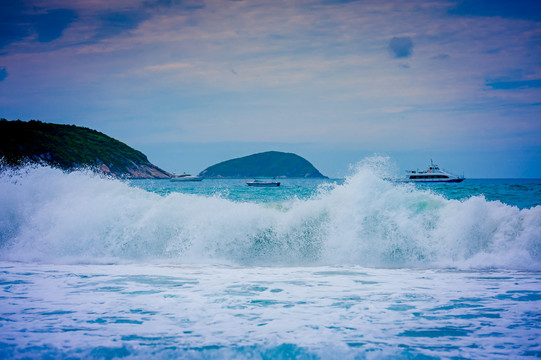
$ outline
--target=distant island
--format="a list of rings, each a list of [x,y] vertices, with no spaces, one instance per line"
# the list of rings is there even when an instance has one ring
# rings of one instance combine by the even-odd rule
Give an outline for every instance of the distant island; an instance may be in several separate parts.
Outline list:
[[[202,171],[199,175],[205,178],[257,178],[261,177],[274,178],[326,178],[309,162],[305,159],[295,154],[274,151],[270,151],[251,155],[226,161],[213,165]]]
[[[28,163],[39,163],[66,170],[74,170],[87,167],[99,172],[116,177],[137,178],[169,178],[171,174],[150,163],[144,154],[115,139],[95,130],[79,126],[55,124],[32,120],[27,122],[21,121],[9,121],[5,119],[0,119],[0,158],[3,158],[4,164],[10,166],[18,166]]]

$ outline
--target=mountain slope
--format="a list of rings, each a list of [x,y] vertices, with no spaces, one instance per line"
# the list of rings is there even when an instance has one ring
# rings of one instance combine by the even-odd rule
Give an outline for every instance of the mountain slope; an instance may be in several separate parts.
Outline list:
[[[274,151],[255,154],[222,162],[209,167],[201,172],[200,176],[208,178],[244,178],[248,177],[252,178],[257,177],[296,178],[326,178],[312,164],[305,159],[293,153],[286,153]]]
[[[117,177],[142,178],[168,178],[170,174],[150,163],[145,155],[123,143],[100,132],[90,129],[73,125],[64,125],[40,122],[32,120],[28,122],[0,119],[0,158],[2,157],[7,165],[16,166],[28,162],[36,162],[67,170],[72,170],[87,167],[100,172]]]

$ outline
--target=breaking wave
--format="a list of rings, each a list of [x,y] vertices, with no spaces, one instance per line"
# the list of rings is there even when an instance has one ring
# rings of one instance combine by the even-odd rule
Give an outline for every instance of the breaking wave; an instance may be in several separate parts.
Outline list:
[[[366,161],[341,185],[323,188],[310,199],[288,201],[275,204],[231,201],[217,196],[205,196],[176,193],[161,195],[131,186],[126,182],[102,177],[86,171],[68,173],[48,167],[27,167],[17,170],[8,170],[0,173],[0,260],[55,263],[147,263],[261,265],[357,265],[371,267],[419,267],[494,268],[541,270],[541,206],[523,210],[497,201],[487,201],[483,196],[474,196],[462,201],[450,200],[429,191],[385,181],[374,164]]]

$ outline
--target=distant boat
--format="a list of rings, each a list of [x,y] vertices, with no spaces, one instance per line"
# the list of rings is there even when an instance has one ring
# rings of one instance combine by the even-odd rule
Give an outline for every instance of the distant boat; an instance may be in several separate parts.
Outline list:
[[[254,179],[254,180],[250,182],[246,181],[247,186],[262,187],[276,187],[280,186],[280,182],[270,181],[266,181]]]
[[[198,176],[194,176],[190,174],[185,173],[183,174],[173,174],[173,175],[170,179],[170,181],[177,182],[182,182],[197,181],[201,181],[204,179],[203,178]]]
[[[449,173],[445,171],[440,169],[438,165],[434,164],[432,159],[428,170],[422,171],[406,171],[406,178],[397,180],[400,182],[430,183],[460,183],[465,179],[464,176],[460,177]]]

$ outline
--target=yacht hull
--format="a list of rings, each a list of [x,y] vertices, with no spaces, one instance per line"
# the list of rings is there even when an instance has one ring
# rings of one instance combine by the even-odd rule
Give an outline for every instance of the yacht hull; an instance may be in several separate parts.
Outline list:
[[[458,179],[454,179],[434,180],[411,180],[407,179],[403,180],[400,180],[400,182],[417,183],[459,183],[463,181],[465,179],[463,178],[459,178]]]
[[[258,181],[254,181],[252,182],[246,182],[247,185],[253,187],[276,187],[280,186],[280,182],[270,182]]]

